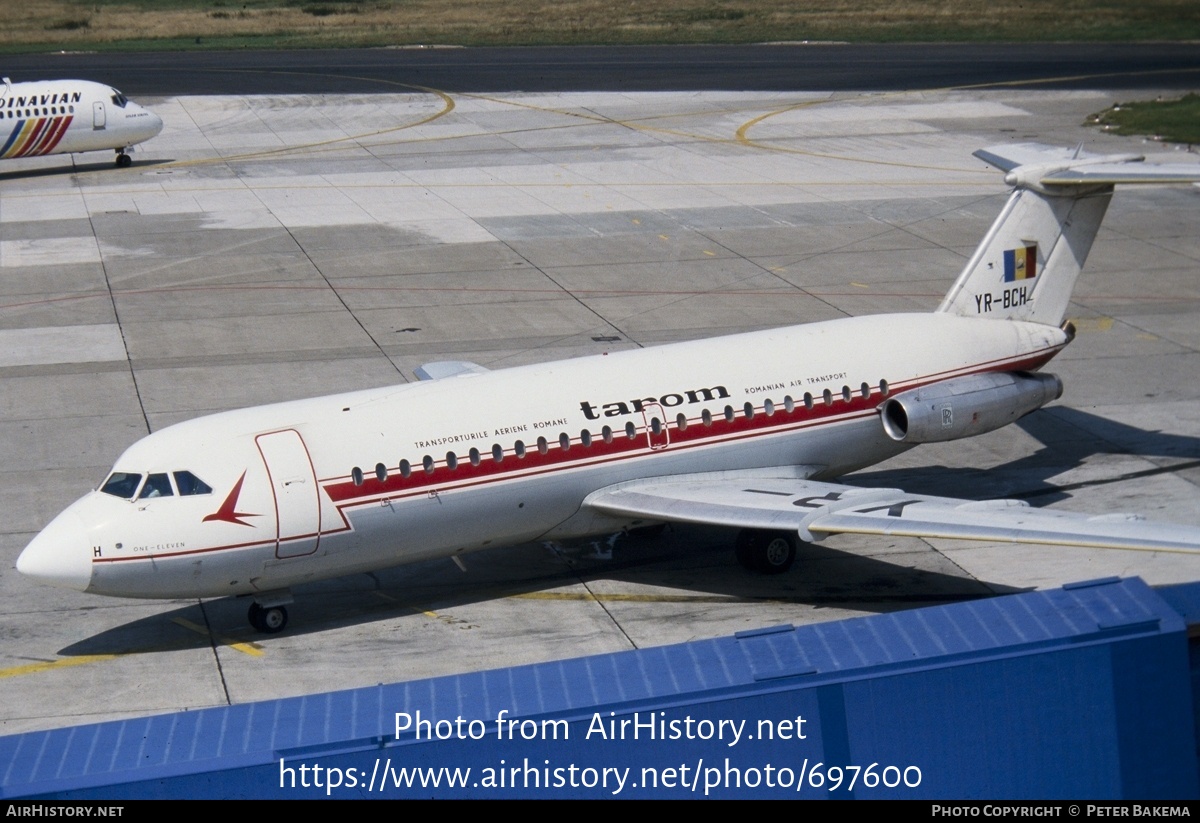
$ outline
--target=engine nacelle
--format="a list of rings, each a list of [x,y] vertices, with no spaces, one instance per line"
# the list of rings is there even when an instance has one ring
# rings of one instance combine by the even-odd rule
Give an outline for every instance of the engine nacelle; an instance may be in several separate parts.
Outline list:
[[[1062,381],[1051,373],[988,373],[951,379],[898,394],[881,405],[881,418],[885,432],[895,441],[913,444],[948,441],[985,433],[1002,427],[1060,397],[1062,393]]]

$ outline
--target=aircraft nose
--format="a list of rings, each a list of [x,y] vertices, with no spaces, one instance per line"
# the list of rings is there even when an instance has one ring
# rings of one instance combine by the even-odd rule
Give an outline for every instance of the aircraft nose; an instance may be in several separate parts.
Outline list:
[[[68,509],[60,514],[28,544],[17,559],[16,567],[19,572],[42,583],[63,588],[85,591],[90,584],[92,571],[91,550],[83,523],[72,510]]]

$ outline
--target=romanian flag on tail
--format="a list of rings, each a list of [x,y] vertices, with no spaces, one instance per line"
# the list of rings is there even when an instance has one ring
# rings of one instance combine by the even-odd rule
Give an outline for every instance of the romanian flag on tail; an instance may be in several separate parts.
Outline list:
[[[1036,244],[1012,250],[1005,250],[1004,255],[1004,282],[1012,282],[1020,280],[1030,280],[1035,278],[1037,273],[1037,246]]]

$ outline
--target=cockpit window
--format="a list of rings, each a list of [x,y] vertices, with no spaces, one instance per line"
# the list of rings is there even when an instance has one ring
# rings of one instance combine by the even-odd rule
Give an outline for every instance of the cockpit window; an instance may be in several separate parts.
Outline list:
[[[143,499],[172,496],[173,492],[167,473],[149,474],[138,498]]]
[[[175,483],[181,496],[210,494],[213,489],[189,471],[176,471],[174,474]]]
[[[125,499],[132,499],[136,492],[142,480],[142,474],[122,472],[113,472],[100,489],[104,493]]]
[[[114,89],[111,98],[113,104],[120,108],[124,108],[128,102],[128,99],[120,92]]]

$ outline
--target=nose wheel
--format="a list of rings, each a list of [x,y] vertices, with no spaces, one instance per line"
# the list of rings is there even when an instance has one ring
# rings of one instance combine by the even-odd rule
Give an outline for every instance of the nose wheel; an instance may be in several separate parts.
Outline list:
[[[126,168],[130,167],[132,163],[132,159],[130,155],[120,150],[117,154],[115,163],[118,168]]]
[[[253,628],[263,633],[270,634],[278,633],[286,627],[288,620],[288,614],[286,608],[282,606],[273,606],[264,608],[257,603],[252,603],[248,611],[248,619]]]

